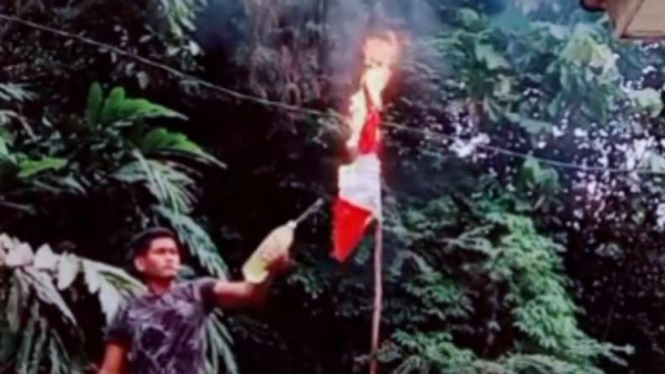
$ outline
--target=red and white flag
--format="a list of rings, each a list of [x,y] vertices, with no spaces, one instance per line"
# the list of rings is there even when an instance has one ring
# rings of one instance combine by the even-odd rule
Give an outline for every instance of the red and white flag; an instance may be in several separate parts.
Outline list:
[[[359,140],[358,155],[352,163],[340,167],[338,172],[339,188],[339,193],[334,206],[334,257],[340,262],[346,260],[363,237],[367,226],[371,224],[373,218],[379,218],[381,213],[381,184],[380,180],[381,168],[378,152],[379,143],[377,134],[380,122],[378,110],[373,110],[368,117]]]
[[[352,131],[351,139],[347,142],[347,146],[356,155],[351,163],[340,167],[338,171],[339,194],[333,206],[334,225],[333,232],[334,249],[333,256],[340,262],[347,259],[362,239],[367,228],[373,220],[381,218],[381,164],[379,159],[381,118],[380,113],[382,92],[388,84],[391,74],[391,67],[397,56],[397,44],[393,34],[387,40],[375,38],[365,42],[365,58],[367,66],[361,80],[361,89],[352,97],[348,121]]]

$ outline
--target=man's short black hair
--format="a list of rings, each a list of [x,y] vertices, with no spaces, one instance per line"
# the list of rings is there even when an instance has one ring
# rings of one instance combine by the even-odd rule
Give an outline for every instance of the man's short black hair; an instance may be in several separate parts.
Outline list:
[[[605,11],[605,8],[601,6],[591,6],[587,4],[587,0],[580,0],[580,6],[585,10],[591,12],[598,12]]]
[[[127,249],[132,259],[142,255],[149,249],[151,244],[155,239],[168,238],[173,239],[176,243],[179,249],[182,247],[175,232],[170,229],[163,227],[153,227],[145,230],[136,235],[131,241],[127,247]]]

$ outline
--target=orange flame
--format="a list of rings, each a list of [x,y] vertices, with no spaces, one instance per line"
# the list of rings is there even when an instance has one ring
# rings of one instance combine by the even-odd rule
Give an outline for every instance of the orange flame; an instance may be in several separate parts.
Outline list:
[[[363,50],[365,66],[360,81],[361,87],[357,92],[352,95],[350,104],[348,122],[352,131],[352,135],[347,144],[351,149],[357,146],[363,126],[365,122],[371,106],[378,110],[383,107],[382,94],[389,82],[392,75],[392,68],[397,62],[400,50],[397,38],[394,32],[387,32],[383,37],[373,37],[369,38],[365,41]]]

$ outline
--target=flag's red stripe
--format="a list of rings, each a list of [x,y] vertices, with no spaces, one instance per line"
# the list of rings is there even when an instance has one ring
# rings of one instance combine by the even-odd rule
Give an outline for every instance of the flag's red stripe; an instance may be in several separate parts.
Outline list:
[[[346,260],[359,243],[362,238],[367,225],[371,222],[372,212],[369,210],[351,203],[343,199],[338,198],[335,202],[333,213],[334,215],[334,250],[333,255],[338,261],[342,262]]]
[[[360,136],[358,148],[359,154],[378,153],[379,140],[378,138],[379,132],[379,128],[381,120],[379,111],[372,107],[368,114]]]

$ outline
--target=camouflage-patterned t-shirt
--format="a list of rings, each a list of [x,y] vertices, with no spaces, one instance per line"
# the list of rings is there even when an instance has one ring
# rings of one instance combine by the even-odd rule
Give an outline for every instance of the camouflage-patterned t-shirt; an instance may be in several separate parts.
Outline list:
[[[205,320],[208,314],[213,311],[216,304],[214,293],[214,285],[217,280],[212,278],[204,278],[195,281],[179,283],[171,290],[161,295],[147,293],[129,302],[120,309],[107,331],[107,341],[121,344],[128,348],[128,374],[204,374],[204,357],[202,336]]]

